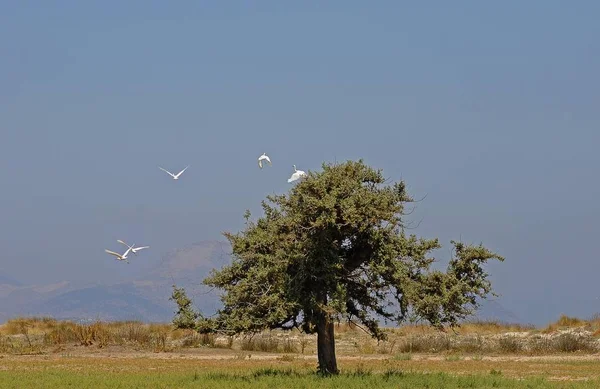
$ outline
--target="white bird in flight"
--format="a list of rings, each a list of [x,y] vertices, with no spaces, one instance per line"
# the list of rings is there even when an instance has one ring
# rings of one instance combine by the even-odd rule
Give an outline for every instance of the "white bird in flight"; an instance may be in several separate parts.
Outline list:
[[[116,241],[128,247],[134,255],[137,255],[137,251],[139,251],[143,249],[149,248],[149,246],[134,247],[134,245],[130,246],[128,244],[121,240],[118,240]]]
[[[127,259],[127,256],[131,250],[131,247],[130,247],[122,254],[117,253],[106,249],[105,248],[105,252],[115,256],[117,260],[123,261],[123,260],[129,263]]]
[[[261,169],[263,168],[263,160],[266,160],[269,164],[271,167],[272,165],[270,158],[265,154],[267,153],[263,153],[258,159],[258,164]]]
[[[297,169],[295,164],[294,166],[293,164],[294,171],[295,171],[287,181],[289,183],[290,183],[297,180],[303,176],[307,175],[306,174],[306,172]]]
[[[177,174],[176,175],[159,166],[159,170],[160,169],[169,174],[174,180],[178,180],[180,175],[190,166],[188,165],[181,171]]]

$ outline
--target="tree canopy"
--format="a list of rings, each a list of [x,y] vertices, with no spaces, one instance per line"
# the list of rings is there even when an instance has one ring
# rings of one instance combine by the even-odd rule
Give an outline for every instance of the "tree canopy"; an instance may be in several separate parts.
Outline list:
[[[238,233],[224,233],[232,246],[233,259],[231,264],[219,270],[214,270],[204,283],[222,290],[222,307],[213,318],[200,318],[196,328],[202,332],[244,333],[279,328],[298,328],[308,333],[317,333],[319,371],[326,373],[337,373],[333,322],[340,320],[354,321],[378,339],[386,339],[377,317],[399,323],[414,315],[436,327],[454,326],[475,311],[481,299],[491,293],[491,284],[483,266],[490,259],[505,260],[481,245],[475,246],[451,241],[455,252],[445,272],[430,268],[434,260],[430,252],[441,247],[437,239],[425,239],[406,233],[405,204],[415,201],[407,194],[404,182],[387,184],[381,170],[375,170],[359,160],[336,164],[323,164],[321,172],[310,172],[285,195],[270,195],[262,204],[264,215],[253,222],[247,214],[246,228]]]

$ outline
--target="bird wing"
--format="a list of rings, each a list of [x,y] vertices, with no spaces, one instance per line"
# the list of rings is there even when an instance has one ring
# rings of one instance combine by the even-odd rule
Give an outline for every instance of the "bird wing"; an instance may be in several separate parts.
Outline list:
[[[189,166],[189,165],[187,166],[175,176],[173,177],[179,177]]]
[[[160,169],[169,174],[170,176],[175,177],[175,175],[168,171],[169,170],[163,169],[163,168],[159,166],[159,170]]]
[[[119,258],[123,257],[120,255],[122,254],[119,254],[115,252],[105,249],[105,253],[106,252]]]
[[[116,241],[126,246],[131,248],[133,246],[130,246],[126,243],[123,241],[119,239],[119,240]]]
[[[125,242],[121,240],[117,240],[118,242],[123,244],[129,248],[129,249],[133,249],[133,245],[131,246],[126,243]],[[135,251],[132,252],[135,254]]]
[[[258,161],[259,168],[263,169],[261,168],[263,168],[262,162],[262,158],[259,158]]]
[[[272,164],[270,159],[267,155],[266,158],[266,159],[270,166],[271,165],[272,167]]]
[[[122,244],[131,249],[132,248],[134,247],[129,245],[123,241],[119,239],[119,240],[116,241]]]
[[[140,247],[134,248],[132,250],[134,253],[140,250],[145,249],[150,247],[148,246],[144,246]]]

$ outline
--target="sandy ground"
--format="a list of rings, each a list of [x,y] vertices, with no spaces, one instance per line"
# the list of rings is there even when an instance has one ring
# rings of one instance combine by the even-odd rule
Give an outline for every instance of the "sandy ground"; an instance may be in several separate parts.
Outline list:
[[[214,369],[219,370],[241,370],[263,367],[290,367],[309,369],[316,367],[317,355],[287,354],[207,348],[192,348],[166,352],[155,352],[129,349],[119,346],[110,346],[102,349],[95,347],[72,346],[65,349],[56,349],[45,354],[33,355],[18,355],[0,354],[0,370],[55,369],[64,369],[81,371],[90,370],[155,372],[170,370]],[[500,371],[503,376],[518,378],[530,376],[541,376],[551,380],[579,380],[600,379],[600,354],[583,355],[579,354],[546,355],[540,356],[510,355],[496,355],[478,356],[466,355],[454,356],[435,354],[411,354],[410,358],[381,354],[357,355],[343,355],[338,355],[338,362],[341,370],[350,370],[358,368],[380,371],[391,368],[417,372],[445,372],[458,375],[473,374],[488,374],[492,371]]]

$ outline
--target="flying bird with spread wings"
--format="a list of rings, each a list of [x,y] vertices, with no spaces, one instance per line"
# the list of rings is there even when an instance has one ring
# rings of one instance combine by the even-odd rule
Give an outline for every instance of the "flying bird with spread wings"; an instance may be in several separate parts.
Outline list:
[[[263,168],[263,161],[267,161],[270,166],[272,166],[272,164],[270,158],[265,154],[267,153],[263,153],[258,159],[258,164],[261,169]]]
[[[187,166],[177,174],[176,175],[163,168],[159,166],[159,170],[160,169],[170,175],[174,180],[178,180],[180,175],[189,167],[189,165]]]
[[[128,247],[134,255],[137,255],[137,251],[139,251],[143,249],[149,248],[149,246],[134,247],[134,245],[131,246],[121,240],[118,240],[116,241]]]
[[[121,261],[125,261],[128,263],[129,263],[128,259],[128,255],[131,250],[131,247],[130,247],[122,254],[116,253],[116,252],[105,249],[105,253],[106,252],[116,257],[117,260]]]

